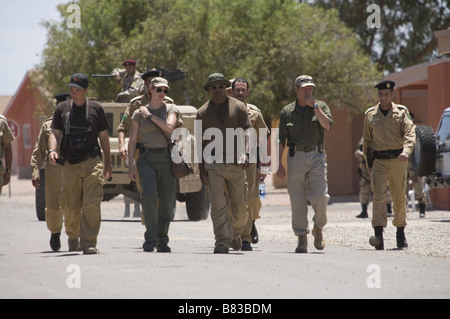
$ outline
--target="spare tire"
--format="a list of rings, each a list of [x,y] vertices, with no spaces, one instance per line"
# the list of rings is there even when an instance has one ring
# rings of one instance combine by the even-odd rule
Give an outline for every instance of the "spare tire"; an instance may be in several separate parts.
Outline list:
[[[417,176],[427,176],[431,175],[435,171],[436,155],[436,147],[435,136],[433,130],[430,126],[416,126],[415,133],[416,131],[416,141],[415,148],[411,156],[411,160],[412,168],[416,175]]]

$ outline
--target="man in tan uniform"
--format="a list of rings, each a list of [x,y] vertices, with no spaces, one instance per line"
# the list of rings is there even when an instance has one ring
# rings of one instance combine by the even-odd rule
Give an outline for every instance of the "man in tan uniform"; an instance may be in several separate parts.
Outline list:
[[[0,115],[0,196],[2,191],[2,187],[8,185],[10,181],[11,174],[12,160],[13,157],[11,144],[15,138],[8,125],[6,118],[2,115]],[[3,157],[5,158],[5,163],[2,162]]]
[[[405,106],[393,103],[393,90],[395,83],[391,81],[382,81],[375,86],[378,90],[379,103],[366,111],[364,123],[364,139],[363,144],[364,156],[371,172],[371,183],[374,196],[372,225],[375,231],[375,236],[371,237],[369,243],[378,250],[384,250],[383,230],[387,225],[386,198],[387,185],[389,184],[393,203],[393,207],[395,216],[392,223],[397,229],[397,245],[399,249],[408,247],[404,232],[406,224],[406,201],[407,167],[408,159],[414,149],[415,143],[415,128],[408,110]]]
[[[249,167],[245,170],[246,174],[246,179],[248,187],[247,205],[248,219],[247,224],[242,235],[242,251],[252,251],[251,242],[256,243],[251,234],[253,228],[255,233],[256,231],[255,221],[260,218],[259,214],[262,204],[260,199],[258,186],[260,180],[264,181],[267,175],[267,172],[260,172],[259,163],[250,162]],[[254,149],[250,149],[250,152],[254,152],[255,156],[257,155],[257,146],[259,146],[260,136],[260,130],[266,130],[268,138],[269,139],[267,144],[270,148],[270,133],[268,128],[259,109],[255,106],[246,102],[247,97],[250,91],[248,82],[242,78],[238,78],[233,81],[231,88],[231,96],[235,97],[246,105],[251,125],[256,131],[257,144],[255,145]],[[267,155],[270,155],[270,150],[267,150]],[[264,166],[266,166],[271,163],[264,163]]]
[[[45,213],[47,228],[51,233],[50,246],[53,251],[58,251],[61,247],[60,238],[62,227],[65,208],[65,203],[62,196],[60,196],[61,180],[61,166],[50,165],[47,161],[47,153],[49,149],[49,138],[52,131],[51,126],[53,120],[53,116],[44,122],[34,148],[31,159],[32,177],[32,183],[35,188],[38,188],[40,184],[40,169],[44,167],[45,169],[45,193],[46,209]],[[70,99],[70,95],[66,93],[64,94],[55,95],[56,105]]]
[[[125,103],[130,102],[130,100],[144,93],[144,84],[141,78],[141,73],[136,70],[136,61],[132,59],[126,59],[122,64],[126,69],[119,69],[117,68],[113,70],[112,74],[115,78],[118,83],[123,79],[121,92],[116,96],[116,102],[121,103]]]
[[[238,149],[234,135],[228,139],[226,131],[230,129],[236,131],[240,129],[244,131],[251,128],[246,105],[235,98],[226,96],[226,89],[229,85],[229,80],[219,73],[212,73],[204,87],[211,95],[211,99],[200,108],[197,113],[197,119],[202,122],[201,136],[197,138],[202,144],[202,161],[199,166],[202,183],[209,186],[209,193],[211,205],[211,214],[216,242],[214,252],[218,254],[227,254],[230,246],[236,250],[240,250],[242,245],[241,235],[247,223],[245,170],[248,166],[248,149]],[[212,134],[210,142],[204,138],[207,131]],[[227,198],[225,193],[227,189],[230,202],[230,210],[228,210]],[[243,148],[248,147],[246,142]],[[231,150],[231,145],[235,146]]]

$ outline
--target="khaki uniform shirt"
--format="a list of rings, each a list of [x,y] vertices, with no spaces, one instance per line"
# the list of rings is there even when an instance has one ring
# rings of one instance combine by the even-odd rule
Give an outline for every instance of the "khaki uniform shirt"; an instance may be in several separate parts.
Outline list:
[[[0,116],[0,162],[5,155],[5,151],[4,150],[5,146],[13,142],[15,138],[8,125],[5,117],[1,115]],[[0,174],[4,174],[4,169],[3,165],[0,164]]]
[[[401,149],[408,154],[411,155],[414,149],[416,137],[415,134],[415,128],[408,110],[405,106],[393,103],[391,108],[386,116],[382,113],[379,107],[379,104],[370,108],[366,111],[364,123],[363,148],[365,159],[368,146],[374,151],[397,150]]]
[[[247,103],[247,106],[249,118],[251,126],[252,127],[256,130],[258,141],[259,143],[259,139],[260,129],[265,129],[267,132],[267,134],[271,134],[264,120],[260,110],[255,106]]]
[[[136,70],[133,74],[130,75],[126,74],[125,69],[114,69],[112,73],[114,75],[119,74],[123,79],[122,88],[121,92],[116,96],[123,100],[128,101],[144,93],[144,83],[141,77],[141,73]]]
[[[297,101],[284,107],[280,115],[279,130],[279,141],[282,145],[286,145],[286,139],[287,141],[287,145],[294,144],[298,147],[304,148],[305,147],[315,147],[324,145],[324,129],[320,124],[319,120],[313,109],[308,106],[303,108],[298,105]],[[317,101],[318,107],[320,107],[330,120],[330,126],[334,125],[330,109],[326,103],[322,101]]]

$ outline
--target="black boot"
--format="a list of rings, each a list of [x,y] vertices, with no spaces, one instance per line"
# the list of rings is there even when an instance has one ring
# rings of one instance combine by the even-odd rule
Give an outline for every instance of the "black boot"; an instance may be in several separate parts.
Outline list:
[[[375,236],[370,237],[369,241],[370,245],[374,246],[376,249],[377,250],[384,250],[383,231],[383,227],[381,226],[375,226],[374,228],[375,232]]]
[[[407,243],[404,231],[405,228],[403,227],[397,227],[396,239],[397,241],[397,248],[400,249],[406,248],[408,247],[408,243]]]
[[[51,249],[56,252],[57,251],[59,251],[61,247],[60,238],[61,233],[57,233],[55,234],[51,234],[50,245]]]
[[[362,212],[358,215],[357,214],[356,218],[368,218],[368,214],[367,210],[368,206],[367,204],[361,204],[362,208]]]
[[[425,203],[420,203],[419,206],[419,211],[420,209],[419,216],[421,218],[425,218],[425,207],[426,207]]]

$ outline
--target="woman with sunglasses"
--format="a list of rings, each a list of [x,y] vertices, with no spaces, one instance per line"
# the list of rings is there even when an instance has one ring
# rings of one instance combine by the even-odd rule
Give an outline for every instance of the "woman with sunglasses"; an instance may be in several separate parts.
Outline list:
[[[169,90],[168,82],[163,78],[157,77],[150,81],[149,89],[151,96],[149,104],[133,113],[128,150],[129,154],[134,154],[137,140],[141,142],[140,155],[136,162],[130,161],[128,173],[130,180],[136,180],[136,164],[142,189],[141,195],[142,209],[144,217],[146,230],[143,248],[145,252],[153,252],[156,246],[157,252],[170,252],[168,232],[170,223],[173,218],[173,205],[175,197],[176,180],[171,171],[171,157],[168,147],[168,142],[171,138],[171,134],[176,125],[178,117],[178,111],[175,105],[164,103],[164,99]]]

